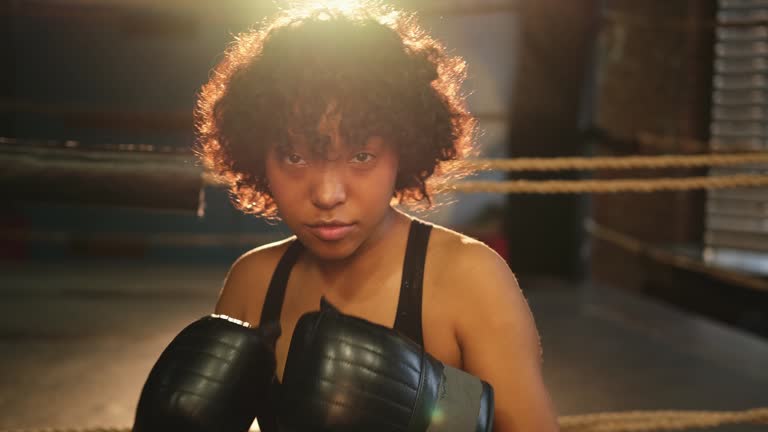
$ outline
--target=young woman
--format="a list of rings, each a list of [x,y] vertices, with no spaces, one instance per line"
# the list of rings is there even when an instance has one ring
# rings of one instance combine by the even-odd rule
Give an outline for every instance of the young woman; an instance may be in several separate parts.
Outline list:
[[[541,375],[541,349],[534,321],[514,276],[505,261],[484,244],[448,229],[424,223],[394,208],[396,204],[430,205],[434,186],[453,172],[450,167],[471,149],[475,124],[459,90],[465,66],[461,59],[447,55],[443,47],[418,26],[413,16],[389,8],[371,6],[354,10],[321,9],[283,12],[258,29],[242,35],[230,46],[200,93],[197,114],[201,157],[211,171],[230,180],[233,202],[244,212],[284,221],[295,236],[249,251],[231,266],[215,312],[254,323],[262,322],[267,314],[281,323],[282,334],[276,343],[277,379],[281,381],[294,328],[300,316],[317,309],[322,296],[345,313],[400,331],[444,364],[461,369],[493,385],[495,396],[494,430],[501,432],[556,431],[556,417]]]

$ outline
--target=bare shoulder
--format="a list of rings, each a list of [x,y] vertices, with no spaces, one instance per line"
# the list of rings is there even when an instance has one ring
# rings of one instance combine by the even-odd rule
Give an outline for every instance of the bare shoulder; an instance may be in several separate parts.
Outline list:
[[[543,380],[541,366],[543,353],[537,328],[530,309],[513,273],[503,258],[483,243],[446,229],[436,229],[434,238],[435,266],[441,272],[445,285],[450,291],[445,293],[453,298],[449,304],[451,308],[451,322],[461,355],[462,369],[493,385],[495,398],[494,431],[558,431],[556,412]]]
[[[472,338],[480,331],[497,330],[514,328],[525,333],[532,351],[538,352],[538,337],[529,306],[518,283],[517,278],[504,259],[491,248],[478,240],[436,225],[434,231],[434,243],[429,246],[434,249],[432,269],[439,269],[433,281],[441,288],[441,296],[449,298],[446,302],[446,306],[450,307],[455,319],[453,323],[460,343]]]
[[[264,245],[246,252],[233,263],[226,277],[215,308],[216,313],[223,314],[254,323],[259,321],[262,306],[274,269],[287,248],[296,238],[290,237],[283,240]]]
[[[490,247],[478,240],[441,226],[435,225],[430,240],[431,258],[435,268],[441,269],[439,276],[441,282],[456,289],[461,292],[470,293],[467,288],[471,287],[472,296],[483,295],[495,296],[501,290],[519,289],[515,276],[504,259]]]

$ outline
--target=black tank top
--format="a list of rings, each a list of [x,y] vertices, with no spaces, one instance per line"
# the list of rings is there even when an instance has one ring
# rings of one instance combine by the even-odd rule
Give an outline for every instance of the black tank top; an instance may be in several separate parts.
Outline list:
[[[432,226],[413,219],[410,226],[403,267],[396,317],[393,329],[423,347],[422,318],[422,290],[424,267],[429,238]],[[260,320],[260,326],[272,322],[279,322],[286,289],[291,270],[295,264],[303,248],[299,241],[294,241],[288,248],[280,260],[273,274],[264,303]],[[260,430],[264,432],[279,432],[275,415],[277,394],[280,390],[280,385],[275,376],[270,393],[264,401],[259,403],[258,415]]]

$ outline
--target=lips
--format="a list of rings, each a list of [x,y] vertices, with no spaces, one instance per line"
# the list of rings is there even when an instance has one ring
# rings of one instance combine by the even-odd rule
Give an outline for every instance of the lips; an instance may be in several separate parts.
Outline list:
[[[308,230],[319,239],[325,241],[337,241],[342,239],[348,235],[353,230],[355,225],[353,224],[337,222],[331,222],[329,223],[323,223],[307,225]]]

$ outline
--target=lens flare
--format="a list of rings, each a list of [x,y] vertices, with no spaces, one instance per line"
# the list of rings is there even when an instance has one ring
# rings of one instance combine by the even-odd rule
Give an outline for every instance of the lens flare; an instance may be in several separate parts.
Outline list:
[[[444,414],[441,409],[437,408],[435,408],[432,413],[432,419],[430,424],[435,426],[439,425],[443,422],[444,418]]]

